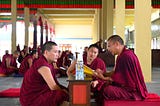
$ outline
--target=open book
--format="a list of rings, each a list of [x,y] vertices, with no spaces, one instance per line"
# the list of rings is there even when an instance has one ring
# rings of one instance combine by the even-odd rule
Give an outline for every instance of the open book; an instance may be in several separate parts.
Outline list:
[[[94,74],[95,70],[94,70],[89,67],[85,65],[83,66],[84,70],[84,73],[87,75],[92,76]]]

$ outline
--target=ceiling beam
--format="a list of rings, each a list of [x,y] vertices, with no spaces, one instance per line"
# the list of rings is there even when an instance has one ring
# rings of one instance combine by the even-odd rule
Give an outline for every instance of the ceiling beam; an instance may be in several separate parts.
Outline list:
[[[72,18],[94,18],[94,15],[86,16],[67,16],[61,15],[63,16],[48,16],[49,20],[50,19],[54,18],[52,19],[59,18],[67,18],[65,19]]]
[[[74,24],[87,25],[85,24],[91,25],[92,24],[92,20],[68,20],[70,21],[66,20],[55,20],[57,21],[51,20],[55,25],[60,24],[65,24],[74,25]]]
[[[95,14],[95,10],[42,10],[40,11],[44,14]]]

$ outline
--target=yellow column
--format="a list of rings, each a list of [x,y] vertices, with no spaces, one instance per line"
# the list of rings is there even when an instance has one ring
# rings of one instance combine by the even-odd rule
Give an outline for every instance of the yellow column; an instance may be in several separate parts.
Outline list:
[[[14,53],[12,52],[16,50],[16,27],[17,13],[17,0],[11,0],[11,16],[12,28],[11,41],[11,52]]]
[[[102,31],[103,26],[102,19],[102,9],[103,8],[99,9],[99,39],[103,39],[103,34],[102,36],[103,33],[103,29]]]
[[[102,37],[104,41],[106,39],[113,34],[113,14],[114,0],[102,0],[102,22],[101,20],[102,28],[102,33],[101,33],[103,37]]]
[[[29,9],[30,8],[26,7],[24,9],[24,15],[25,29],[25,45],[28,46],[29,42],[28,44],[29,40],[29,24],[30,18]]]
[[[99,19],[99,11],[101,10],[97,9],[95,10],[95,14],[92,26],[94,27],[92,27],[93,29],[92,33],[93,31],[92,37],[93,35],[92,39],[93,37],[92,42],[94,43],[98,41],[99,41],[100,36],[99,31],[100,33],[99,29],[99,25],[100,27],[99,22],[100,24]]]
[[[146,82],[150,82],[151,80],[151,0],[135,0],[135,51],[140,61],[140,63],[142,67],[142,69],[144,76]]]
[[[125,33],[125,0],[116,0],[116,1],[115,5],[116,3],[115,11],[115,22],[116,34],[120,35],[125,41],[124,37]]]

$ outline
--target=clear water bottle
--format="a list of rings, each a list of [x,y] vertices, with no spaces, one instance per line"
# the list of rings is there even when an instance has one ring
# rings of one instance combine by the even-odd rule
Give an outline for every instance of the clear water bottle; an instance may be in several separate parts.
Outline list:
[[[78,57],[76,65],[76,80],[84,80],[84,74],[83,63],[83,59]]]

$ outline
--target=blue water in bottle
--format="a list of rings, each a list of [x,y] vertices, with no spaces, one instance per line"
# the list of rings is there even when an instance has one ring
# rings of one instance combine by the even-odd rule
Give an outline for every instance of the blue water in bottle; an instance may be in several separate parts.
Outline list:
[[[84,80],[84,74],[83,65],[83,61],[77,61],[76,66],[76,80]]]

